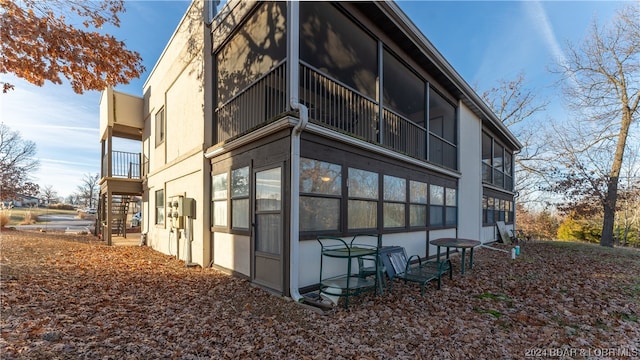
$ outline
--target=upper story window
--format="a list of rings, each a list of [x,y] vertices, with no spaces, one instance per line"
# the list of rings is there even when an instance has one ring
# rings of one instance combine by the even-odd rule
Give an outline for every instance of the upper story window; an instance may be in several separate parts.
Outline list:
[[[502,145],[495,140],[492,136],[487,133],[483,132],[482,137],[482,166],[483,182],[511,191],[513,188],[513,155]]]
[[[383,103],[386,108],[389,108],[424,128],[425,124],[425,82],[399,60],[395,56],[385,49],[383,56],[383,98]]]
[[[286,2],[264,2],[255,11],[217,54],[218,106],[221,106],[264,74],[275,67],[286,58]]]
[[[320,71],[368,97],[375,99],[376,95],[376,84],[378,71],[377,50],[377,41],[331,4],[323,2],[300,2],[300,59]]]
[[[456,108],[452,105],[442,96],[430,87],[429,98],[429,160],[433,162],[453,169],[457,169],[457,131]]]
[[[165,114],[164,106],[156,113],[155,118],[155,143],[156,147],[164,143],[165,139],[165,131],[166,127]]]

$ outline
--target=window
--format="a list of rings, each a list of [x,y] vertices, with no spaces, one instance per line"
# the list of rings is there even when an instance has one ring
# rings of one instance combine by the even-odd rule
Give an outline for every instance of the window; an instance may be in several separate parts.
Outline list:
[[[300,59],[320,71],[370,98],[375,99],[377,93],[376,88],[378,69],[377,42],[357,25],[331,4],[320,2],[300,2]]]
[[[341,173],[342,169],[340,165],[311,159],[301,158],[300,171],[300,231],[313,231],[338,230],[340,222],[340,201],[342,193],[342,178]]]
[[[429,197],[430,209],[430,226],[444,226],[444,187],[442,186],[432,184],[430,187]]]
[[[162,190],[157,190],[155,193],[155,224],[158,225],[164,225],[165,221],[165,210],[164,205],[165,201],[164,196],[164,189],[160,189]]]
[[[457,193],[456,189],[450,188],[445,188],[445,226],[457,226]]]
[[[430,190],[430,203],[430,223],[429,221],[430,226],[441,226],[452,227],[457,225],[457,189],[431,184],[429,188]]]
[[[348,187],[349,191],[348,210],[348,229],[375,229],[377,226],[377,212],[378,190],[378,174],[373,172],[353,168],[349,168],[348,173]]]
[[[410,227],[426,227],[427,223],[427,207],[428,189],[428,185],[425,183],[417,181],[410,181],[410,217]]]
[[[232,170],[231,175],[231,196],[232,218],[232,229],[240,229],[249,230],[249,166],[238,169]]]
[[[383,94],[384,98],[383,102],[385,107],[392,109],[420,126],[425,127],[425,82],[414,73],[392,54],[385,49],[383,56],[383,83],[384,89]]]
[[[383,197],[384,201],[383,206],[383,219],[384,228],[396,228],[405,227],[406,187],[406,180],[401,178],[385,175],[383,179],[384,192]]]
[[[165,112],[163,106],[157,113],[156,111],[155,120],[155,145],[156,147],[162,144],[165,140]]]
[[[223,173],[212,176],[212,207],[213,225],[217,227],[227,227],[228,222],[227,220],[228,216],[227,201],[227,173]]]
[[[429,96],[429,160],[436,163],[453,169],[457,169],[457,147],[456,108],[430,87]]]
[[[492,183],[492,153],[493,153],[492,149],[493,141],[490,136],[483,132],[482,135],[482,178],[483,182]]]
[[[513,154],[507,149],[488,134],[483,132],[482,137],[482,181],[510,191],[513,189]]]

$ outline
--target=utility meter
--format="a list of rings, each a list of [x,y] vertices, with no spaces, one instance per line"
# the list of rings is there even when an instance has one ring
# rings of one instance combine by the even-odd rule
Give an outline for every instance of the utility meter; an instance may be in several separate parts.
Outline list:
[[[195,201],[193,198],[189,198],[179,195],[178,196],[174,196],[169,199],[169,203],[168,216],[174,228],[183,229],[184,227],[184,217],[195,218]]]

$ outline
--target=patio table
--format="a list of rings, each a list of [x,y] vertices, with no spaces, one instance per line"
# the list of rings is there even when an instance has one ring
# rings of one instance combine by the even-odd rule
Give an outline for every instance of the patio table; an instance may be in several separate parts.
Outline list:
[[[430,241],[430,244],[437,246],[437,260],[439,263],[440,257],[440,247],[446,247],[446,258],[449,259],[449,248],[458,248],[462,249],[461,264],[461,274],[465,274],[465,263],[466,249],[469,248],[471,249],[470,255],[470,259],[469,268],[471,269],[473,265],[473,253],[474,247],[481,245],[481,242],[477,240],[458,238],[441,238]]]

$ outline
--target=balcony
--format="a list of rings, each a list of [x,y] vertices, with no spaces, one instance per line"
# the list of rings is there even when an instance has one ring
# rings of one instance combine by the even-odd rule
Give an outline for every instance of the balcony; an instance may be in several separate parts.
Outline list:
[[[378,144],[404,154],[425,161],[427,157],[427,129],[386,108],[382,112],[383,120],[379,121],[380,116],[379,105],[376,100],[367,97],[301,62],[300,67],[300,101],[309,108],[309,121],[372,143]],[[287,111],[286,93],[286,63],[282,63],[271,71],[255,81],[244,90],[216,109],[218,119],[217,142],[221,142],[241,135],[266,124],[272,119]]]

